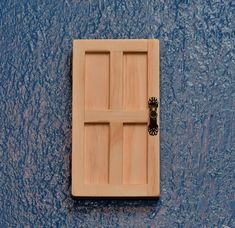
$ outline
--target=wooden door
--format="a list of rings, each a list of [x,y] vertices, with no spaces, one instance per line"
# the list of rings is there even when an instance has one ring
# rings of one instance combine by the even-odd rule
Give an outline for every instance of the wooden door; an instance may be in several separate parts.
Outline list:
[[[149,135],[148,130],[149,115],[148,102],[148,97],[156,97],[160,100],[159,87],[159,40],[75,40],[73,45],[73,68],[72,135],[72,196],[118,197],[151,197],[160,195],[160,148],[159,133],[155,136]],[[159,115],[160,111],[158,107],[158,125],[160,120]]]

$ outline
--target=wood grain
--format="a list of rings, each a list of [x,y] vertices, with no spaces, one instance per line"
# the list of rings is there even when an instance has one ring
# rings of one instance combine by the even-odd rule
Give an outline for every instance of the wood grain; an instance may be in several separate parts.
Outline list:
[[[132,123],[130,122],[136,123],[140,122],[145,123],[148,121],[148,111],[146,110],[141,110],[137,111],[132,110],[128,111],[116,110],[109,110],[105,109],[103,110],[86,110],[85,113],[85,120],[83,120],[87,123],[92,123],[98,122],[102,123],[115,122],[127,122]]]
[[[80,51],[79,47],[75,41],[74,43],[73,66],[73,96],[72,103],[73,107],[72,112],[72,166],[72,195],[79,195],[79,191],[82,190],[84,181],[84,152],[83,154],[84,148],[84,113],[85,99],[84,97],[85,93],[84,88],[85,90],[85,76],[84,78],[85,69],[84,64],[85,60],[85,56],[84,52]]]
[[[112,184],[122,184],[123,168],[123,123],[115,123],[111,122],[110,125],[110,149],[109,168],[109,183]]]
[[[156,136],[150,136],[148,133],[148,195],[153,196],[159,196],[160,194],[160,130]],[[159,45],[159,41],[157,40],[150,40],[148,46],[148,97],[157,97],[159,102],[158,111],[158,116],[157,121],[160,129],[160,89],[159,69],[160,65],[159,64],[160,60]]]
[[[75,40],[74,45],[73,70],[73,136],[72,179],[72,194],[76,196],[111,196],[115,197],[122,196],[132,197],[141,196],[159,196],[160,192],[160,153],[159,134],[156,136],[149,136],[147,129],[149,120],[148,101],[148,97],[155,96],[159,99],[159,42],[156,40]],[[158,115],[158,124],[160,119]]]
[[[85,58],[85,108],[88,109],[98,109],[100,108],[105,109],[109,108],[109,54],[107,53],[86,53]]]
[[[85,184],[103,184],[108,183],[108,163],[109,141],[109,128],[108,124],[86,124],[85,127],[85,150],[84,148],[85,156],[85,163],[84,161],[85,167]]]
[[[146,184],[147,182],[147,124],[124,124],[123,135],[124,133],[123,150],[124,151],[123,158],[123,183],[126,184]]]
[[[123,69],[122,63],[123,53],[120,51],[111,51],[110,78],[110,110],[120,110],[113,113],[107,117],[112,117],[109,119],[110,125],[110,136],[109,141],[110,139],[109,173],[109,184],[122,184],[122,178],[123,156],[123,117],[122,113],[123,99]]]
[[[131,52],[133,53],[124,53],[123,65],[124,81],[124,109],[128,110],[132,109],[136,110],[147,109],[147,58],[147,54],[145,53],[135,53]]]

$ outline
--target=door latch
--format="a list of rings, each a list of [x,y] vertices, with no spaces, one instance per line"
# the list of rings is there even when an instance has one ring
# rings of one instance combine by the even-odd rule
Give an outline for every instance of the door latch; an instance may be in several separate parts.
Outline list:
[[[157,135],[158,131],[157,116],[158,101],[156,97],[150,97],[148,101],[149,111],[149,121],[148,130],[149,134],[153,136],[156,135]]]

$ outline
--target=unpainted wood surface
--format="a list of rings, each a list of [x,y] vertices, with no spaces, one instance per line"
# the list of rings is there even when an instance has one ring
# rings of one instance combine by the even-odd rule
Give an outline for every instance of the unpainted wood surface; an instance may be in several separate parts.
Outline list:
[[[73,130],[72,175],[72,195],[78,196],[159,196],[160,192],[159,171],[159,135],[150,137],[147,130],[148,126],[148,97],[153,96],[159,97],[159,42],[154,40],[74,40],[74,47],[73,70]]]

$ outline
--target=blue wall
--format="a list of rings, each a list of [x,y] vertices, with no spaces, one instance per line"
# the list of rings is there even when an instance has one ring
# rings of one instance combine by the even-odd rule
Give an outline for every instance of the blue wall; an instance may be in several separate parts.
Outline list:
[[[96,0],[0,0],[0,160],[0,227],[27,226],[59,226],[75,227],[81,225],[85,227],[206,227],[235,227],[235,200],[234,196],[235,162],[235,2],[231,0],[201,0],[195,1],[181,0]],[[134,200],[128,201],[106,200],[75,200],[70,197],[71,109],[71,61],[72,41],[77,38],[159,38],[161,42],[161,198],[157,200]]]

